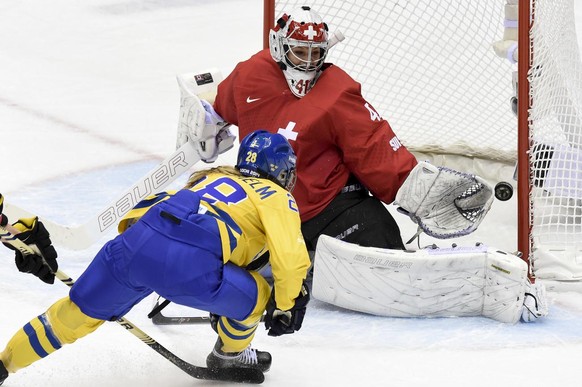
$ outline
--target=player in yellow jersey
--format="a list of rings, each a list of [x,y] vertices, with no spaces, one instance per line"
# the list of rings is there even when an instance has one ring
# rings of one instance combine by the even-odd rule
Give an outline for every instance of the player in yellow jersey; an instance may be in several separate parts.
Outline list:
[[[119,224],[120,235],[106,243],[71,289],[69,295],[53,304],[47,311],[28,323],[13,336],[0,356],[0,384],[8,375],[50,354],[65,344],[71,343],[97,329],[104,321],[115,320],[124,315],[136,304],[154,291],[165,298],[176,303],[208,311],[219,317],[216,327],[218,334],[217,343],[207,358],[207,367],[214,369],[244,367],[269,371],[272,356],[267,352],[258,351],[250,346],[261,317],[266,311],[265,324],[271,336],[293,333],[301,327],[309,297],[305,279],[310,265],[310,261],[300,229],[300,219],[295,201],[290,192],[295,184],[295,154],[284,136],[257,130],[244,138],[240,146],[236,167],[219,167],[193,173],[184,189],[174,193],[160,193],[139,203]],[[43,239],[42,250],[52,249],[48,235],[37,219],[16,221],[26,244]],[[268,250],[274,280],[273,289],[256,270],[247,270],[247,266]],[[35,267],[29,271],[48,282],[45,269]],[[37,256],[23,256],[17,251],[17,260],[43,261]]]

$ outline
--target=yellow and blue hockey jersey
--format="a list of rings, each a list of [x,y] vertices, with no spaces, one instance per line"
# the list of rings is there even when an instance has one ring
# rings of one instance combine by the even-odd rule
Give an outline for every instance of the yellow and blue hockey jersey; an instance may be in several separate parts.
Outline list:
[[[196,183],[189,189],[199,194],[201,198],[199,212],[215,217],[220,230],[223,248],[223,259],[225,263],[229,261],[241,267],[246,267],[263,253],[269,250],[274,283],[277,307],[283,311],[292,308],[310,266],[310,261],[301,231],[300,217],[294,198],[290,193],[270,180],[216,172],[207,175]],[[163,192],[143,200],[123,218],[118,226],[121,233],[141,217],[154,205],[170,197],[176,192]]]

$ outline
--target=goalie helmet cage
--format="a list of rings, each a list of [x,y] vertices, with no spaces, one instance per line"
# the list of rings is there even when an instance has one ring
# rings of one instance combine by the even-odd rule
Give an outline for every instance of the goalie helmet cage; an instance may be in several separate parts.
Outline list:
[[[582,281],[582,126],[580,114],[582,106],[582,74],[575,25],[573,0],[519,0],[519,59],[516,65],[495,55],[491,44],[503,38],[506,0],[380,0],[319,0],[311,4],[333,31],[339,29],[347,38],[331,50],[327,61],[337,63],[362,85],[363,94],[390,123],[402,142],[415,154],[445,155],[450,159],[458,156],[482,161],[490,167],[475,172],[495,182],[497,177],[485,174],[499,167],[518,164],[517,215],[517,246],[536,278],[561,281]],[[268,32],[278,17],[305,4],[301,1],[265,0],[263,45],[268,48]],[[509,102],[514,93],[512,75],[518,71],[518,96],[518,113],[516,119]],[[467,171],[467,163],[457,167]]]

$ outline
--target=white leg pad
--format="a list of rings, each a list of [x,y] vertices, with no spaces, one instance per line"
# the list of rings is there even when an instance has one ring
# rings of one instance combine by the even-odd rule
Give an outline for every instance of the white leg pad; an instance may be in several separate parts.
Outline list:
[[[316,249],[312,294],[316,299],[348,309],[377,315],[395,317],[425,317],[484,316],[507,323],[516,323],[521,317],[527,280],[527,264],[516,255],[500,252],[485,246],[425,249],[414,252],[364,247],[342,241],[326,236],[321,236]]]

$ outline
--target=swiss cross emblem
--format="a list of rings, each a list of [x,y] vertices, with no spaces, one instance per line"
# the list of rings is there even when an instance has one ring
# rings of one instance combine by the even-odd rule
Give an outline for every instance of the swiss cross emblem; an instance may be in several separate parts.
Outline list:
[[[277,133],[282,135],[288,140],[296,140],[298,133],[294,131],[294,130],[296,123],[292,121],[290,121],[287,125],[287,127],[283,129],[284,128],[279,128],[277,132]]]
[[[326,27],[323,22],[318,24],[313,22],[305,23],[307,22],[299,22],[292,20],[288,27],[288,34],[287,38],[291,39],[304,40],[315,42],[324,42],[326,35]]]
[[[318,33],[318,32],[314,30],[312,25],[309,25],[307,29],[307,30],[304,31],[304,35],[307,36],[308,40],[313,40],[316,35],[317,37]]]

